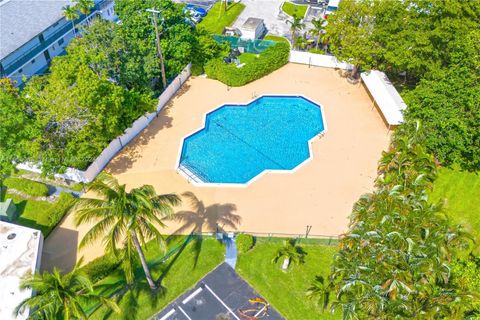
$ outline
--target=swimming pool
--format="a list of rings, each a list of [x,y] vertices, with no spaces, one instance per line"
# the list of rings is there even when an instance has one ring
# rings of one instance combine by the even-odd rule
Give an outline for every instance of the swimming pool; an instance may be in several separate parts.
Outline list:
[[[245,184],[263,172],[271,170],[292,170],[310,158],[309,140],[320,134],[324,133],[326,129],[321,106],[301,96],[262,96],[245,105],[226,104],[208,113],[205,117],[205,126],[200,130],[186,137],[183,141],[182,148],[177,168],[179,172],[195,183],[202,184],[208,183]]]

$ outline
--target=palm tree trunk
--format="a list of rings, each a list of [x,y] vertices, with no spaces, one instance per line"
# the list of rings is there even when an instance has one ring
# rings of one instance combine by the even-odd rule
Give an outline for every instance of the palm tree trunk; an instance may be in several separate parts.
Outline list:
[[[142,249],[140,243],[139,243],[137,235],[135,231],[132,232],[132,237],[133,243],[137,251],[140,258],[143,269],[148,283],[151,289],[153,290],[157,289],[157,287],[153,280],[147,263]]]

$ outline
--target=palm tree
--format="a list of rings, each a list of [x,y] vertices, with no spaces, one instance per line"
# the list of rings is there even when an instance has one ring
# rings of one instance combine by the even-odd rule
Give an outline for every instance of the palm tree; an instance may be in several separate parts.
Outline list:
[[[326,23],[325,25],[325,20],[324,20],[320,18],[316,19],[312,20],[313,29],[309,30],[309,33],[316,37],[316,49],[319,49],[319,44],[324,41],[323,40],[325,33],[325,29]]]
[[[76,7],[75,6],[73,7],[69,5],[62,7],[66,20],[73,22],[72,23],[72,29],[75,37],[76,35],[75,27],[74,20],[75,20],[79,18],[79,15]]]
[[[119,312],[119,308],[113,300],[105,298],[95,293],[90,279],[79,269],[77,265],[72,272],[62,275],[59,270],[55,268],[52,273],[47,272],[35,274],[21,280],[20,286],[21,290],[30,289],[36,293],[35,295],[22,301],[16,309],[15,312],[17,316],[24,312],[28,308],[30,311],[29,319],[88,319],[84,307],[86,303],[95,302],[99,302],[116,312]]]
[[[323,311],[327,307],[329,303],[330,293],[331,289],[330,288],[331,284],[326,281],[324,277],[320,276],[316,276],[314,281],[311,285],[307,290],[306,295],[308,299],[315,301],[315,303],[321,306]]]
[[[280,259],[284,258],[284,261],[282,267],[283,270],[286,270],[290,264],[294,263],[295,264],[299,264],[304,262],[304,258],[306,253],[301,247],[297,245],[297,239],[293,239],[286,240],[283,247],[279,248],[276,254],[272,260],[273,263],[277,263]]]
[[[161,219],[173,216],[174,211],[172,207],[180,203],[179,197],[174,194],[157,195],[152,185],[145,185],[127,192],[125,185],[120,185],[116,179],[108,174],[102,173],[97,178],[87,189],[93,192],[100,198],[81,198],[73,208],[75,215],[75,222],[78,226],[83,223],[96,222],[94,226],[87,232],[81,242],[80,247],[88,245],[101,237],[107,251],[112,252],[118,257],[120,251],[118,247],[124,248],[121,252],[129,257],[136,251],[142,265],[148,284],[152,290],[158,288],[153,280],[145,257],[142,248],[146,241],[152,239],[156,240],[161,248],[165,250],[166,246],[165,241],[158,229],[166,226]],[[133,281],[133,268],[130,263],[124,263],[124,270],[127,280]],[[124,259],[128,262],[132,259]]]
[[[92,7],[94,7],[95,3],[93,0],[76,0],[75,3],[76,1],[75,7],[77,7],[80,12],[85,15],[89,14]]]
[[[287,20],[287,24],[290,24],[290,29],[292,36],[292,42],[295,46],[296,42],[296,33],[304,28],[305,28],[305,24],[303,23],[302,19],[294,15],[293,20]]]

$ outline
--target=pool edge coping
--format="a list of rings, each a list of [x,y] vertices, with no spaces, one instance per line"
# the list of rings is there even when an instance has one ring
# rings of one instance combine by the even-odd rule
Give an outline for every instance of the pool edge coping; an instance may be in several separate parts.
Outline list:
[[[174,170],[183,177],[191,184],[198,187],[216,187],[239,188],[245,188],[263,176],[270,173],[277,174],[293,174],[309,162],[314,158],[312,147],[313,140],[322,138],[328,131],[323,105],[316,102],[300,94],[262,94],[252,98],[252,99],[245,103],[234,103],[224,102],[219,106],[210,110],[207,112],[203,113],[203,126],[200,128],[193,131],[182,137],[179,150],[177,154],[177,161],[176,159]],[[323,130],[318,134],[307,141],[309,154],[309,157],[307,158],[292,169],[287,170],[267,169],[264,170],[251,179],[244,183],[221,183],[199,182],[195,181],[183,171],[179,169],[182,151],[185,140],[191,136],[205,129],[206,125],[207,116],[226,105],[241,106],[246,106],[263,97],[269,97],[300,97],[319,107],[321,112],[322,117]]]

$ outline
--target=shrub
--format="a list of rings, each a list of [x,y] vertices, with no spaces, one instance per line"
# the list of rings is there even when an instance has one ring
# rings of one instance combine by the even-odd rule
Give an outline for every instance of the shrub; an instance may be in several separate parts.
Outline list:
[[[48,194],[48,188],[45,184],[27,179],[13,177],[9,177],[4,180],[4,185],[8,188],[14,189],[27,195],[34,196],[34,197],[47,196]]]
[[[246,234],[241,234],[236,237],[237,250],[238,248],[239,253],[244,253],[250,250],[254,245],[254,239],[252,235]]]
[[[68,211],[72,207],[76,200],[72,194],[65,192],[61,192],[58,200],[54,204],[48,211],[48,226],[52,227],[56,226]]]
[[[268,48],[252,63],[247,64],[241,68],[237,68],[235,64],[225,64],[222,59],[218,58],[210,61],[205,65],[205,70],[209,78],[216,79],[230,86],[242,86],[269,74],[286,64],[288,61],[290,49],[289,45],[283,42],[280,42]]]
[[[95,283],[104,278],[113,272],[120,264],[120,260],[112,254],[106,254],[95,259],[85,265],[81,268],[84,273],[90,278],[93,283]]]

